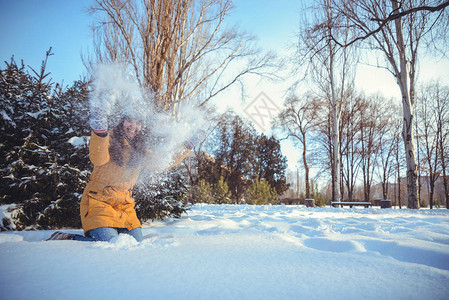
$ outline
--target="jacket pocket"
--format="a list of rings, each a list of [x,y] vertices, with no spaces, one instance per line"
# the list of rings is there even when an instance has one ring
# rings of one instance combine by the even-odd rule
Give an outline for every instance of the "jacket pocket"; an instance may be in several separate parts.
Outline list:
[[[95,191],[89,191],[89,195],[88,193],[89,198],[97,201],[102,202],[113,207],[116,207],[126,202],[126,197],[127,199],[128,192],[117,191],[116,189],[110,186],[106,186],[103,190],[103,193],[99,193]]]
[[[89,201],[89,204],[87,212],[85,215],[86,218],[89,214],[89,216],[94,217],[114,217],[114,218],[118,216],[118,213],[111,200],[104,196],[99,194],[93,194],[89,193],[88,197]]]

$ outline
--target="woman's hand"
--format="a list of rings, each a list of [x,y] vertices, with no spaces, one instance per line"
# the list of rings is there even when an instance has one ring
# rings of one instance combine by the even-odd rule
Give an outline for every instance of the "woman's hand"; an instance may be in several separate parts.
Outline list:
[[[94,133],[101,136],[107,134],[108,127],[108,123],[107,118],[108,116],[108,112],[106,107],[96,106],[91,106],[90,111],[90,125]]]

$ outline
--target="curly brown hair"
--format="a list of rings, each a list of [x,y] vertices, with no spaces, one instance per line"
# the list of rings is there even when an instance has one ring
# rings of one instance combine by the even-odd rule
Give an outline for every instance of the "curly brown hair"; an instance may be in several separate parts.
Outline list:
[[[126,137],[124,130],[124,125],[125,117],[120,122],[113,130],[113,134],[109,148],[110,157],[112,161],[123,167],[125,163],[123,157],[123,153],[125,145],[125,139],[127,139],[131,146],[131,152],[130,157],[126,164],[126,166],[133,169],[138,167],[141,163],[144,156],[146,152],[146,147],[145,138],[142,130],[131,140]]]

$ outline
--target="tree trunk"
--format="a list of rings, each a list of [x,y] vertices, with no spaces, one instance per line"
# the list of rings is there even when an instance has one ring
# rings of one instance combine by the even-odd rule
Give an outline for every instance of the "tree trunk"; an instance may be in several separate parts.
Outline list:
[[[330,82],[332,102],[333,130],[332,128],[333,146],[333,153],[334,159],[333,164],[334,174],[333,179],[334,197],[334,201],[339,202],[340,200],[340,151],[339,138],[340,140],[339,133],[339,116],[336,96],[335,89],[333,63],[333,53],[330,56]],[[332,46],[330,43],[329,45],[330,49]],[[330,52],[332,53],[332,49]]]
[[[299,181],[300,183],[299,176],[299,171],[297,167],[296,172],[297,178],[296,182],[297,186],[297,194],[298,202],[300,198],[300,194]]]
[[[401,89],[403,109],[403,139],[405,148],[407,171],[408,208],[415,209],[419,209],[420,205],[417,195],[417,172],[415,151],[413,133],[413,102],[411,98],[409,76],[410,72],[406,55],[406,47],[404,41],[402,25],[402,18],[395,19],[395,25],[398,44],[397,45],[400,57],[400,70],[398,76],[398,83]],[[393,11],[399,11],[399,6],[397,0],[392,0]]]
[[[401,193],[401,179],[399,174],[398,177],[398,196],[399,208],[402,209]]]
[[[396,185],[397,187],[396,183],[393,188],[393,200],[394,198],[393,206],[399,205],[398,204],[396,197],[397,193],[396,195]]]
[[[334,196],[335,197],[334,201],[340,201],[340,166],[339,145],[339,133],[338,128],[339,126],[339,122],[336,104],[336,99],[334,99],[333,102],[333,135],[334,161]]]
[[[433,209],[433,200],[435,185],[434,179],[430,177],[433,177],[431,176],[429,177],[430,183],[430,193],[429,197],[430,209]]]
[[[383,200],[387,200],[388,196],[387,197],[388,191],[388,187],[387,189],[388,184],[389,183],[385,181],[385,178],[384,181],[382,183],[382,188]]]
[[[446,170],[445,147],[445,142],[446,138],[445,131],[447,131],[443,128],[444,120],[443,122],[442,111],[444,104],[440,106],[440,101],[438,101],[438,128],[440,133],[438,139],[438,143],[437,148],[439,148],[440,159],[443,179],[444,192],[445,196],[446,204],[446,208],[449,209],[449,189],[448,182],[446,174]]]
[[[440,154],[441,158],[442,168],[443,181],[444,189],[446,204],[446,208],[449,209],[449,188],[446,173],[446,168],[445,163],[444,152],[442,151],[443,147],[442,142],[440,145],[441,149]],[[440,138],[441,140],[441,137]]]
[[[305,198],[308,199],[310,198],[310,194],[309,175],[309,168],[306,159],[306,149],[305,140],[304,138],[303,153],[302,152],[303,159],[303,163],[305,171]]]
[[[341,162],[341,158],[342,154],[341,151],[339,156],[340,158],[340,189],[340,199],[344,199],[344,181],[343,166]],[[341,144],[340,142],[339,145]]]
[[[445,169],[443,169],[443,180],[445,196],[446,204],[446,208],[449,209],[449,189]]]
[[[401,183],[400,170],[399,153],[399,145],[398,145],[396,150],[396,154],[397,170],[397,177],[398,195],[398,204],[400,209],[402,208],[401,197]]]

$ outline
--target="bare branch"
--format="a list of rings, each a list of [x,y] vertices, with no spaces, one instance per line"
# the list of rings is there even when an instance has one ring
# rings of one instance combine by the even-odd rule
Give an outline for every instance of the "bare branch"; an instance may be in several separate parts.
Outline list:
[[[232,78],[225,80],[224,75],[229,76],[228,71],[242,61],[257,62],[258,51],[251,51],[252,39],[234,29],[229,30],[224,27],[224,21],[232,6],[232,0],[181,0],[177,1],[149,0],[130,1],[126,0],[96,0],[90,12],[102,17],[95,28],[96,56],[95,61],[118,61],[123,62],[132,68],[141,86],[156,93],[158,109],[170,110],[183,101],[193,100],[203,104],[248,74],[263,67],[265,62],[261,60],[259,65],[249,64]],[[211,86],[215,88],[206,99],[197,99],[199,94]],[[220,82],[220,87],[215,83]]]
[[[382,31],[387,24],[391,22],[401,18],[421,11],[435,12],[442,11],[449,5],[449,1],[446,1],[436,6],[421,6],[412,8],[399,12],[399,8],[392,11],[388,16],[384,18],[374,17],[369,18],[370,21],[377,22],[379,23],[377,28],[370,30],[366,30],[366,27],[359,28],[364,34],[357,37],[349,42],[345,43],[340,42],[339,40],[332,35],[330,37],[335,43],[341,47],[347,47],[376,35],[378,33]],[[324,26],[324,24],[320,24],[319,26]]]
[[[411,14],[421,11],[424,11],[435,12],[443,10],[448,6],[449,6],[449,1],[446,1],[436,6],[425,6],[415,7],[401,12],[393,11],[388,17],[383,19],[375,18],[371,18],[372,21],[376,21],[382,23],[392,21],[405,16]]]

